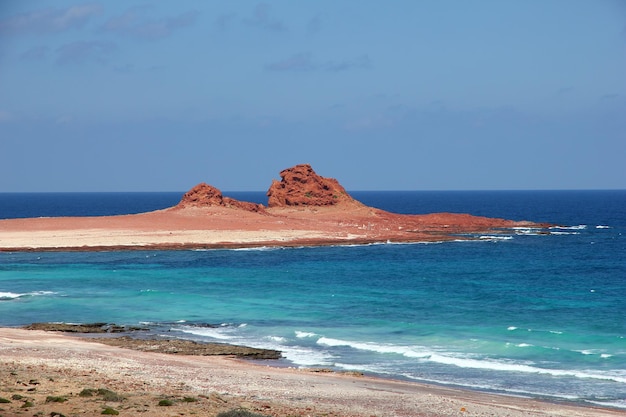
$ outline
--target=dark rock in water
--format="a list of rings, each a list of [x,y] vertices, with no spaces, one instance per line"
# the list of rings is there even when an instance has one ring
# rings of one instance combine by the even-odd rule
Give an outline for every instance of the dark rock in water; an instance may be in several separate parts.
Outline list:
[[[35,330],[52,331],[74,333],[120,333],[136,331],[146,331],[150,329],[133,326],[122,326],[113,324],[105,323],[67,324],[69,323],[33,323],[22,328],[29,330]]]
[[[204,343],[187,340],[157,339],[137,339],[126,336],[121,337],[108,338],[94,338],[89,340],[104,344],[125,348],[147,352],[152,352],[172,354],[204,356],[235,356],[241,358],[257,360],[266,359],[278,359],[282,357],[281,352],[276,350],[254,348],[242,346],[217,343]]]

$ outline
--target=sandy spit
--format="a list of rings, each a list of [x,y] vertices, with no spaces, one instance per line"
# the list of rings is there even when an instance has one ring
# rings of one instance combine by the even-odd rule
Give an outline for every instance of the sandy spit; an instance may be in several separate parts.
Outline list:
[[[484,232],[497,233],[507,228],[523,226],[546,227],[528,222],[518,222],[459,214],[441,213],[422,215],[405,215],[391,213],[360,205],[358,206],[314,208],[279,208],[260,213],[224,207],[188,208],[173,208],[146,213],[119,216],[10,219],[0,220],[0,251],[59,250],[82,250],[86,251],[103,250],[223,248],[258,246],[286,246],[370,243],[391,241],[396,242],[437,241],[458,238],[459,234]]]

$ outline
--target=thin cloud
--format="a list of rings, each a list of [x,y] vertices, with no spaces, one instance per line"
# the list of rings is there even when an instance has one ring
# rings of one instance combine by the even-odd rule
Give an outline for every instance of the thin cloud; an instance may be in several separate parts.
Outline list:
[[[49,48],[45,46],[36,46],[29,49],[20,55],[20,59],[27,61],[42,61],[46,59],[48,54]]]
[[[610,100],[614,100],[618,98],[619,98],[619,94],[615,93],[611,93],[609,94],[605,94],[600,97],[600,100],[605,101]]]
[[[159,19],[150,19],[145,16],[150,7],[134,7],[119,15],[111,18],[101,28],[103,31],[148,40],[155,40],[167,37],[177,30],[194,24],[199,13],[196,11],[189,11],[173,17],[167,17]]]
[[[62,9],[47,8],[19,14],[2,20],[0,20],[0,33],[17,35],[22,34],[44,34],[59,33],[68,30],[83,27],[91,17],[95,16],[101,13],[102,9],[99,4],[91,3],[78,5]]]
[[[352,59],[344,60],[339,62],[331,61],[324,65],[324,69],[328,71],[337,72],[349,70],[354,69],[367,69],[371,68],[371,63],[368,55],[362,55]]]
[[[307,34],[312,35],[316,34],[320,32],[322,27],[322,19],[321,15],[317,15],[311,19],[307,24],[306,29]]]
[[[102,64],[105,64],[112,52],[116,49],[116,45],[112,42],[94,41],[79,41],[63,45],[56,50],[57,58],[57,63],[62,65],[71,64],[80,64],[88,62],[94,62]]]
[[[255,6],[253,12],[252,17],[244,19],[244,21],[247,25],[261,28],[265,30],[276,32],[283,32],[287,31],[287,28],[282,21],[274,18],[270,15],[271,7],[268,3],[260,3]]]
[[[368,55],[362,55],[352,59],[348,59],[340,61],[328,61],[324,63],[316,63],[308,53],[298,53],[286,59],[282,60],[266,65],[266,69],[273,71],[312,71],[316,70],[332,72],[339,72],[357,69],[368,69],[372,66]]]
[[[309,54],[304,53],[300,53],[286,59],[269,64],[265,68],[272,71],[311,71],[317,69],[317,65],[314,64]]]
[[[236,15],[235,13],[227,13],[229,14],[225,14],[218,16],[215,20],[215,22],[218,28],[223,31],[227,30],[231,25],[231,22],[235,19]]]

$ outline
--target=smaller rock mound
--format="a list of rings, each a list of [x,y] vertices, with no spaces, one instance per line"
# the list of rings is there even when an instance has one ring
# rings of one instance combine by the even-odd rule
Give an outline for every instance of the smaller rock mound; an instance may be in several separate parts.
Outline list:
[[[184,194],[176,208],[199,207],[227,207],[240,209],[255,212],[264,212],[265,210],[263,205],[254,203],[241,201],[228,197],[224,197],[219,189],[205,183],[200,183]]]
[[[301,164],[284,170],[280,172],[281,182],[274,179],[267,193],[268,199],[268,207],[309,206],[331,206],[349,203],[359,203],[351,197],[335,178],[325,178],[318,175],[309,164]]]

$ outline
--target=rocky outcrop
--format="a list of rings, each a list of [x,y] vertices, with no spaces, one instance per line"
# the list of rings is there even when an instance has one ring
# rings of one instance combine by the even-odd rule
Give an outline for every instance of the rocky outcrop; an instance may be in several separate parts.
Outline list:
[[[268,207],[316,206],[331,206],[349,203],[360,204],[349,195],[336,179],[332,178],[325,178],[318,175],[309,164],[301,164],[284,170],[280,172],[281,182],[274,179],[267,193],[268,199]]]
[[[264,212],[265,208],[263,205],[254,203],[241,201],[228,197],[224,197],[219,189],[205,183],[200,183],[184,194],[180,202],[175,208],[200,207],[227,207],[240,209],[255,212]]]

